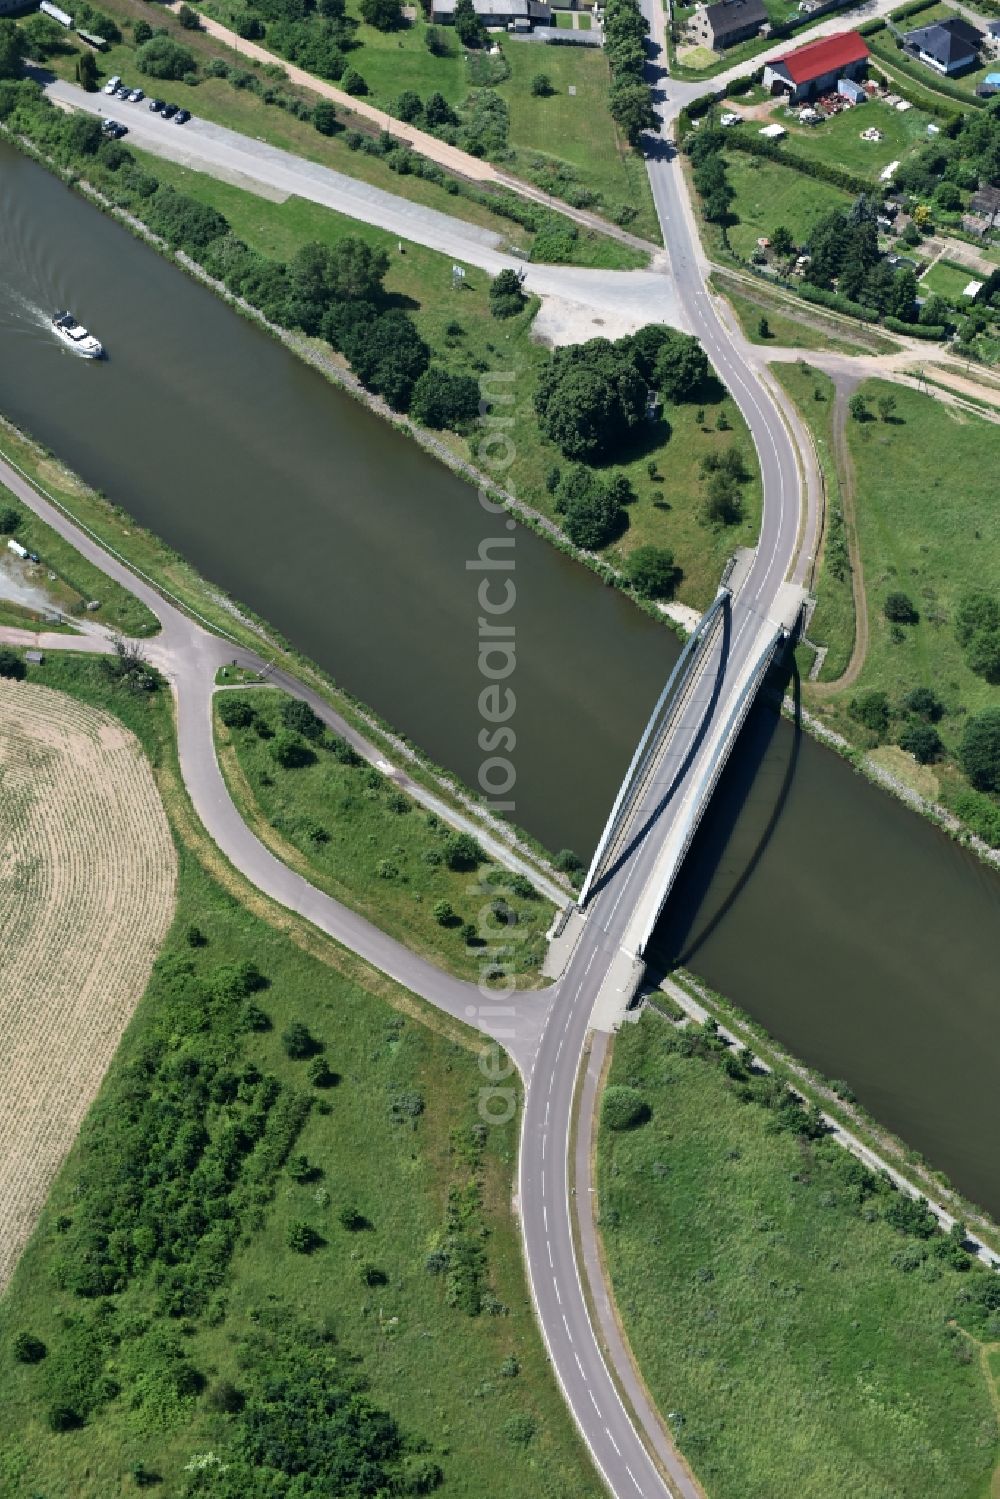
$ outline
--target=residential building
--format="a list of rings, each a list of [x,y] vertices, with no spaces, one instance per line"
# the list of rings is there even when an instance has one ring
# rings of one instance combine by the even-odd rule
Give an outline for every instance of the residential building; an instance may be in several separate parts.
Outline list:
[[[786,94],[790,102],[800,102],[834,90],[841,79],[858,80],[865,75],[870,54],[864,41],[857,31],[848,31],[810,43],[773,60],[764,68],[763,85],[774,95]]]
[[[549,26],[552,22],[552,8],[540,0],[472,0],[476,14],[486,27],[526,29],[536,25]],[[434,24],[453,24],[456,0],[432,0],[430,19]]]
[[[718,0],[718,4],[698,5],[688,24],[688,33],[693,41],[717,51],[721,51],[760,34],[762,27],[768,26],[768,16],[763,0]]]
[[[945,76],[953,76],[978,65],[979,52],[985,40],[984,33],[959,16],[945,21],[933,23],[906,33],[903,38],[905,51],[928,67]]]

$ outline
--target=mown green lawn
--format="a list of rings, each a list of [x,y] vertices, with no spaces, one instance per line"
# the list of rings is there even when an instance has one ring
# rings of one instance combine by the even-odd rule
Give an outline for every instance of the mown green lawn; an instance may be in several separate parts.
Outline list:
[[[847,207],[852,199],[846,192],[775,162],[733,151],[726,153],[727,174],[735,193],[732,210],[740,221],[729,228],[729,239],[735,253],[743,259],[750,258],[759,237],[769,236],[781,225],[787,227],[797,243],[805,242],[812,227],[819,218],[834,210]]]
[[[447,366],[475,375],[484,368],[512,366],[517,370],[516,455],[507,476],[515,495],[557,520],[545,479],[552,467],[566,464],[557,447],[540,434],[532,404],[537,373],[549,356],[531,337],[534,303],[517,317],[498,322],[488,308],[489,275],[470,265],[460,291],[453,288],[450,258],[409,243],[400,256],[396,237],[303,200],[291,199],[280,206],[191,170],[146,157],[150,171],[195,198],[218,207],[242,240],[270,255],[286,258],[309,239],[331,242],[350,234],[386,248],[392,257],[385,285],[412,313],[423,336]],[[703,608],[714,594],[722,566],[735,545],[753,544],[758,533],[760,506],[756,459],[747,430],[732,400],[724,395],[697,405],[667,406],[666,421],[644,426],[608,471],[625,473],[638,494],[637,502],[629,507],[629,528],[616,556],[646,542],[671,548],[684,574],[678,597]],[[704,485],[699,475],[702,458],[737,441],[755,478],[744,488],[745,518],[738,526],[716,529],[704,524]],[[474,460],[474,437],[442,432],[439,439],[457,456]]]
[[[799,125],[793,116],[776,116],[788,130],[788,145],[797,155],[828,164],[876,180],[880,172],[892,161],[901,161],[929,139],[926,127],[933,117],[916,108],[900,112],[878,101],[869,101],[863,105],[847,110],[812,127]],[[861,132],[873,127],[883,133],[880,142],[862,140]]]
[[[477,868],[451,869],[446,859],[450,830],[368,765],[343,763],[332,750],[329,734],[311,746],[312,764],[285,769],[274,760],[273,747],[282,730],[282,707],[292,700],[270,689],[240,691],[239,698],[252,706],[255,717],[251,726],[227,729],[218,716],[229,694],[216,697],[216,740],[230,793],[248,822],[286,862],[293,864],[311,881],[441,967],[473,982],[486,978],[494,958],[505,979],[528,986],[536,983],[546,947],[545,934],[555,913],[551,904],[531,890],[511,887],[511,875],[483,859]],[[445,902],[452,914],[439,922],[434,908]],[[477,929],[470,944],[467,925]]]
[[[176,774],[168,692],[140,698],[111,694],[96,662],[51,657],[34,676],[122,714],[153,757],[181,852],[177,915],[147,991],[0,1309],[0,1489],[5,1495],[116,1499],[139,1491],[131,1470],[139,1463],[161,1479],[152,1492],[179,1496],[190,1491],[183,1470],[195,1454],[230,1455],[241,1419],[213,1408],[214,1394],[226,1380],[242,1392],[253,1388],[252,1359],[273,1340],[291,1340],[306,1363],[324,1339],[332,1377],[362,1380],[373,1403],[397,1421],[410,1448],[441,1466],[441,1499],[495,1492],[500,1472],[505,1499],[568,1494],[597,1499],[600,1487],[556,1388],[530,1306],[510,1198],[518,1120],[481,1129],[478,1043],[295,918],[246,891],[192,820]],[[95,1300],[60,1288],[54,1271],[61,1254],[93,1225],[90,1210],[108,1188],[107,1162],[137,1109],[168,1135],[171,1109],[141,1081],[149,1066],[178,1083],[210,1063],[250,1088],[258,1071],[313,1104],[291,1152],[305,1154],[314,1174],[302,1183],[280,1166],[229,1196],[241,1233],[204,1310],[167,1316],[159,1277],[189,1274],[188,1261],[135,1270],[125,1289]],[[427,1272],[427,1253],[446,1241],[447,1194],[454,1187],[468,1212],[467,1231],[484,1250],[478,1315],[447,1302],[448,1275]],[[191,1007],[183,993],[249,961],[269,982],[253,998],[273,1027],[267,1031],[235,1031],[226,1006]],[[55,1389],[93,1387],[100,1379],[114,1380],[80,1429],[54,1432],[47,1420]],[[304,1022],[325,1051],[336,1085],[316,1088],[306,1077],[306,1063],[288,1058],[280,1036],[293,1021]],[[40,1364],[16,1363],[10,1345],[28,1330],[49,1350]],[[323,1240],[311,1255],[290,1249],[287,1234],[295,1221],[306,1222]],[[174,1179],[175,1214],[196,1212],[190,1169]],[[106,1328],[103,1354],[74,1362],[85,1329]],[[198,1376],[195,1387],[174,1385],[170,1346]],[[224,1087],[206,1113],[210,1142],[218,1130]],[[342,1208],[353,1208],[364,1222],[352,1232],[339,1222]],[[381,1282],[366,1285],[361,1269],[371,1263]],[[187,940],[192,923],[206,940],[200,947]],[[199,1249],[202,1231],[192,1229],[190,1250]]]
[[[711,1499],[898,1499],[927,1493],[938,1499],[987,1499],[999,1451],[996,1410],[977,1354],[981,1345],[952,1324],[956,1312],[987,1340],[997,1338],[996,1320],[973,1322],[962,1301],[990,1272],[954,1269],[934,1251],[945,1244],[915,1239],[884,1219],[896,1195],[876,1177],[867,1178],[843,1148],[781,1127],[773,1109],[739,1099],[740,1084],[725,1076],[719,1053],[685,1055],[693,1039],[650,1013],[617,1035],[609,1083],[637,1088],[651,1115],[638,1129],[616,1133],[602,1124],[599,1142],[600,1218],[608,1262],[625,1330],[656,1404]]]

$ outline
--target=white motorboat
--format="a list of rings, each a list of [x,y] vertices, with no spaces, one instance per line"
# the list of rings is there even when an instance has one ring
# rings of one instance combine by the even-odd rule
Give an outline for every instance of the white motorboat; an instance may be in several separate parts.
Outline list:
[[[103,357],[104,349],[99,340],[82,327],[68,310],[54,314],[51,321],[54,332],[73,351],[85,358],[95,359]]]

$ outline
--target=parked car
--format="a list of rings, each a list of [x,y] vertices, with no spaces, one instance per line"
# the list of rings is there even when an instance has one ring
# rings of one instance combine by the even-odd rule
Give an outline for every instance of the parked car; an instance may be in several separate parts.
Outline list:
[[[114,75],[104,84],[103,92],[107,95],[114,95],[121,82],[120,75]]]
[[[145,97],[143,89],[137,87],[128,94],[129,102],[136,103],[141,102]]]
[[[155,112],[161,112],[165,106],[163,100],[154,98],[149,100],[148,106],[150,111]]]
[[[163,105],[162,113],[163,117],[169,119],[178,113],[178,105],[169,102]]]
[[[174,124],[185,124],[190,120],[191,116],[190,112],[185,109],[180,108],[174,117]]]
[[[119,122],[111,118],[107,118],[102,121],[102,129],[103,133],[112,138],[118,138],[127,133],[126,128]]]

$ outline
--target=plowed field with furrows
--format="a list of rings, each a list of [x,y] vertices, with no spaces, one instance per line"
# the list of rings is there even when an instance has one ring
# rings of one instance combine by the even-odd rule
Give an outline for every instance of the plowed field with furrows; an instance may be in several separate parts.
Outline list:
[[[69,1149],[144,988],[172,917],[177,861],[168,823],[150,767],[135,737],[114,718],[45,687],[0,679],[0,1290],[4,1286],[34,1226],[55,1173]]]

